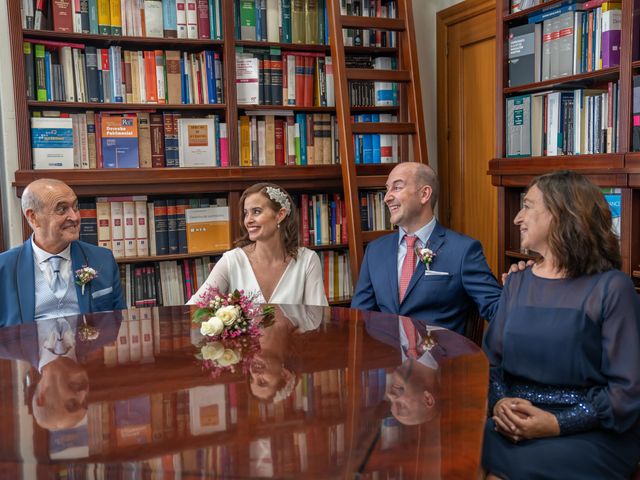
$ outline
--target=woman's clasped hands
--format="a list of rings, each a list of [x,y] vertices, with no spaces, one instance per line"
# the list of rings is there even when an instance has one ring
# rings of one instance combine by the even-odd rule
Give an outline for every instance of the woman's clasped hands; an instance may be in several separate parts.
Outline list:
[[[514,442],[517,442],[524,439],[530,439],[554,436],[560,435],[560,428],[557,419],[553,414],[536,407],[528,400],[517,398],[505,397],[498,401],[494,407],[493,412],[493,419],[497,431]]]

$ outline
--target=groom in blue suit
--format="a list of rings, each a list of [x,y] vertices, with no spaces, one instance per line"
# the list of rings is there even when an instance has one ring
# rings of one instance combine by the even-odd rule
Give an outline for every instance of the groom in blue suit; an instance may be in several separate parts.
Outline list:
[[[0,255],[0,304],[3,308],[0,314],[0,327],[81,313],[126,309],[121,287],[118,267],[110,250],[79,241],[80,217],[76,194],[63,182],[51,179],[38,179],[26,187],[22,197],[22,209],[26,219],[33,231],[33,235],[23,244]],[[80,286],[75,272],[84,267],[92,267],[98,275]]]
[[[389,175],[386,186],[385,203],[389,209],[392,223],[399,226],[398,233],[389,234],[370,243],[366,250],[351,306],[359,309],[386,312],[407,316],[462,333],[468,313],[475,302],[482,317],[492,321],[497,309],[501,288],[487,265],[480,242],[444,227],[435,220],[433,212],[438,198],[439,186],[437,177],[432,169],[426,165],[413,162],[405,162],[396,166]],[[423,262],[420,257],[420,250],[428,248],[433,254],[431,261]]]

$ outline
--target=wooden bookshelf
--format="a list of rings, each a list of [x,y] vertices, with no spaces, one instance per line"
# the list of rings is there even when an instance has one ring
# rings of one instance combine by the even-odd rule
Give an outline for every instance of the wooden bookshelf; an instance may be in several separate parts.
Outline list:
[[[508,60],[508,37],[510,28],[526,23],[529,15],[550,10],[565,3],[561,0],[551,0],[521,12],[510,13],[510,0],[499,0],[496,7],[498,19],[496,37],[497,58],[496,93],[496,143],[495,158],[489,162],[489,173],[492,177],[492,183],[498,188],[499,210],[498,230],[499,271],[506,271],[512,261],[531,258],[520,251],[519,231],[512,221],[520,208],[520,196],[527,185],[535,176],[559,169],[571,169],[586,175],[602,188],[620,188],[622,205],[620,241],[624,272],[634,279],[636,287],[640,286],[640,278],[632,274],[640,263],[640,152],[633,152],[632,133],[633,76],[640,73],[640,50],[636,48],[640,40],[640,31],[634,30],[637,20],[633,0],[622,0],[622,19],[620,64],[612,67],[513,87],[508,86],[509,67]],[[618,81],[618,148],[615,153],[513,158],[506,158],[506,144],[505,125],[506,99],[512,96],[556,89],[592,88],[612,82]]]

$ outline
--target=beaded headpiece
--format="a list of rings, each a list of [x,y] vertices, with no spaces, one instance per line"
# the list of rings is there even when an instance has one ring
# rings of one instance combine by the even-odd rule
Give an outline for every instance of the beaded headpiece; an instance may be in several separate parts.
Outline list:
[[[291,205],[288,197],[286,193],[279,189],[280,188],[268,186],[266,189],[266,193],[269,198],[273,201],[277,203],[283,208],[287,211],[287,216],[291,211]]]

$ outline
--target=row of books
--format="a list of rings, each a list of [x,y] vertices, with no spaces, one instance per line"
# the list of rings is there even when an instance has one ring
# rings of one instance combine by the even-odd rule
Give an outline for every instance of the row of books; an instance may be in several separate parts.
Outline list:
[[[23,0],[21,4],[22,26],[27,29],[52,30],[57,32],[141,37],[207,39],[222,40],[222,0],[90,0],[73,2],[56,0]]]
[[[80,238],[84,241],[104,247],[112,250],[115,258],[130,258],[174,254],[199,253],[230,249],[229,210],[225,197],[212,200],[205,198],[179,199],[157,199],[147,203],[147,196],[124,196],[122,197],[98,197],[95,202],[83,202],[79,205],[82,220]]]
[[[398,106],[398,85],[394,82],[377,82],[365,80],[349,82],[348,92],[351,106]],[[363,55],[352,55],[346,58],[346,68],[357,68],[387,70],[396,70],[397,66],[397,62],[395,58],[391,57],[375,57]]]
[[[121,283],[128,308],[134,307],[174,306],[184,305],[205,281],[209,273],[209,266],[214,263],[215,257],[206,256],[197,258],[139,264],[126,264],[120,266]]]
[[[506,153],[508,157],[548,156],[582,154],[611,153],[618,151],[618,133],[619,129],[618,108],[618,82],[609,82],[606,89],[579,89],[564,91],[549,91],[506,98]]]
[[[236,82],[237,100],[240,105],[279,105],[312,107],[313,106],[335,106],[335,97],[332,58],[322,53],[306,52],[283,52],[276,47],[268,50],[257,48],[237,47],[236,56]]]
[[[396,18],[398,9],[396,0],[341,0],[340,5],[342,15],[384,18]],[[350,29],[343,29],[343,41],[345,46],[382,47],[397,47],[397,32],[366,29]]]
[[[124,50],[119,46],[100,48],[89,45],[40,40],[28,40],[23,43],[28,100],[49,101],[111,103],[186,104],[218,104],[224,102],[223,71],[219,53],[209,50],[197,52],[183,52],[172,50]]]
[[[379,369],[363,370],[361,373],[361,383],[363,395],[362,396],[362,406],[365,407],[375,406],[384,400],[388,383],[391,384],[390,374],[388,374],[385,368],[377,368]]]
[[[355,164],[361,164],[398,163],[398,135],[394,134],[354,134],[354,144]],[[361,114],[352,116],[353,123],[369,122],[380,123],[390,123],[397,122],[397,116],[390,114]]]
[[[546,11],[538,12],[529,16],[527,24],[509,28],[508,56],[509,60],[509,86],[514,87],[526,84],[613,67],[620,64],[620,50],[622,11],[620,2],[594,0],[584,4],[578,3],[571,3]]]
[[[302,165],[335,164],[339,163],[338,129],[336,117],[329,114],[294,113],[290,111],[272,112],[248,111],[246,115],[240,116],[238,122],[238,144],[240,155],[240,166],[285,165]]]
[[[346,206],[341,194],[330,194],[301,194],[299,201],[301,233],[300,233],[301,243],[305,246],[340,244],[348,244],[348,236],[346,214]]]
[[[318,251],[321,261],[325,294],[329,300],[344,298],[350,298],[353,292],[348,251]]]
[[[360,205],[360,211],[361,229],[365,231],[384,230],[390,230],[392,227],[389,211],[384,202],[385,191],[359,191]]]
[[[327,9],[325,0],[235,0],[235,28],[236,38],[242,40],[263,41],[278,43],[328,44],[328,38]]]
[[[151,113],[142,111],[127,113],[89,112],[69,114],[58,111],[34,112],[31,122],[32,159],[34,169],[156,168],[171,167],[212,167],[229,165],[228,153],[227,124],[221,122],[218,114],[200,118],[182,118],[182,113],[174,112]]]

